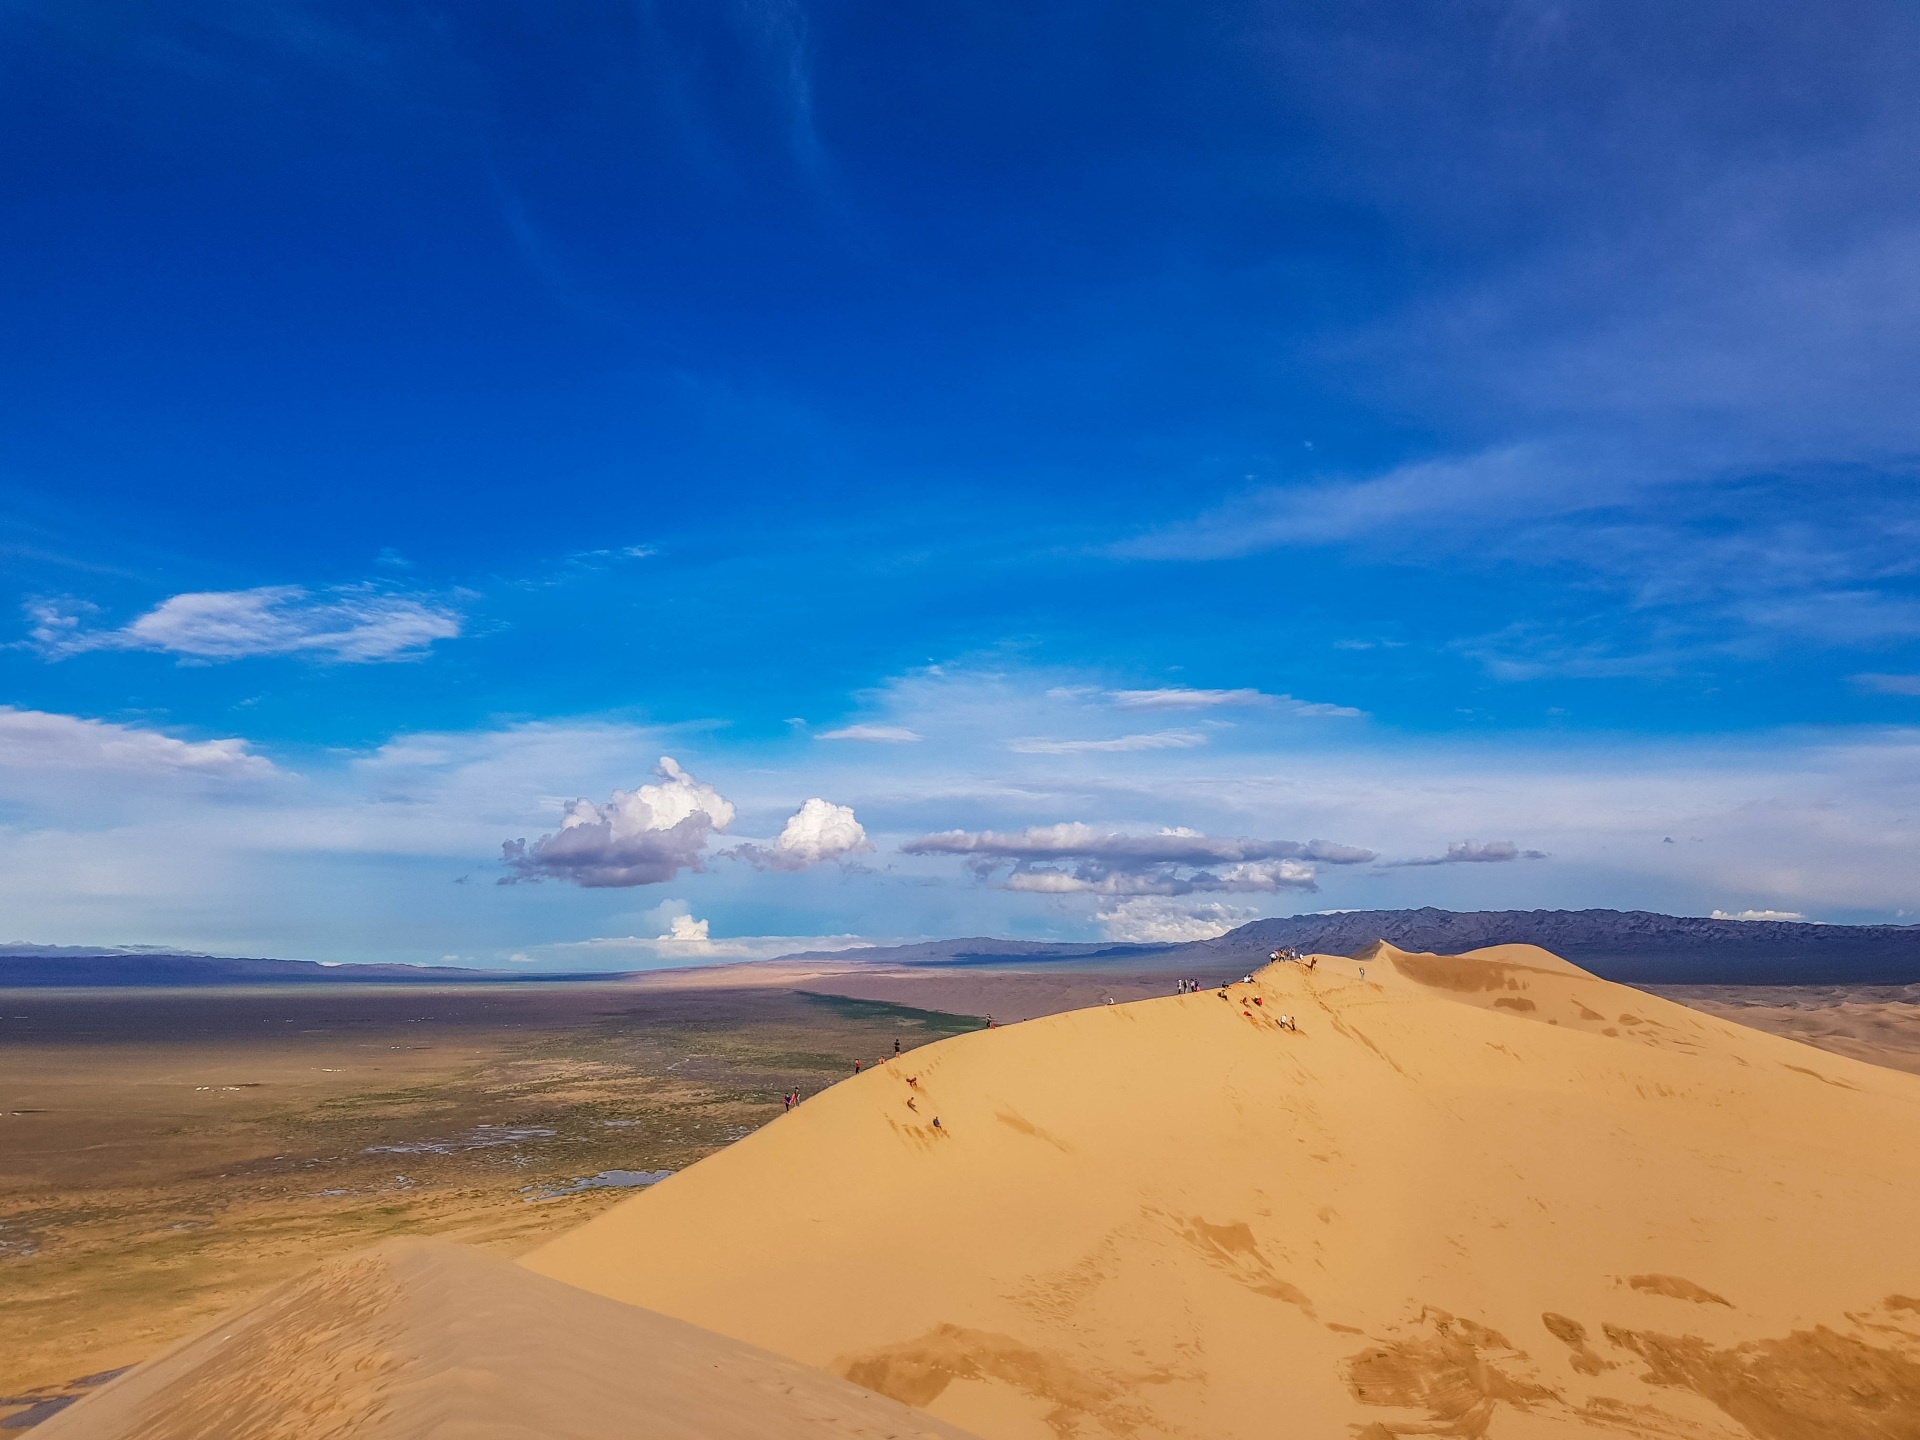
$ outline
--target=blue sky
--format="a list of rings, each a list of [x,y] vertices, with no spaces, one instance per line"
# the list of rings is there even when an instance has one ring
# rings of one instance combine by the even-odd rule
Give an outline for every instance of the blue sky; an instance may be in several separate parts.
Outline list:
[[[1605,905],[1885,921],[1920,910],[1911,822],[1920,774],[1920,171],[1920,17],[1899,4],[981,5],[949,10],[862,3],[564,4],[14,3],[0,8],[0,533],[11,621],[0,621],[0,939],[177,945],[322,958],[629,965],[948,933],[1179,939],[1262,914],[1379,905]]]

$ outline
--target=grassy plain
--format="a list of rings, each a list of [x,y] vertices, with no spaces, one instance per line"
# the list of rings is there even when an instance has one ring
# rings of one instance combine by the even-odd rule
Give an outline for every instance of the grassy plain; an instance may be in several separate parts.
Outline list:
[[[850,1073],[853,1062],[979,1026],[972,1018],[774,988],[682,990],[577,982],[450,987],[298,986],[156,991],[0,991],[0,1342],[0,1397],[49,1396],[77,1377],[136,1362],[239,1301],[327,1256],[399,1232],[449,1236],[515,1254],[632,1193],[621,1188],[569,1188],[602,1172],[679,1170],[776,1116],[788,1088],[811,1094]]]

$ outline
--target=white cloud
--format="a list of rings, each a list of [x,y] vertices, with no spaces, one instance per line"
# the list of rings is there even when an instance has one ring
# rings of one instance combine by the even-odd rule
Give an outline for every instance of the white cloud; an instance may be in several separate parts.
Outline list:
[[[856,724],[821,733],[818,738],[823,740],[887,744],[918,743],[924,738],[912,729],[896,726],[865,724]]]
[[[1375,858],[1373,851],[1318,840],[1303,842],[1208,835],[1189,828],[1175,827],[1144,834],[1106,831],[1084,823],[1068,822],[1009,832],[956,830],[924,836],[902,847],[905,853],[919,855],[950,854],[1017,860],[1085,858],[1111,863],[1196,865],[1284,858],[1321,860],[1337,864],[1363,863]]]
[[[728,853],[760,869],[792,872],[874,849],[851,807],[833,804],[817,797],[808,799],[788,821],[771,846],[741,845]]]
[[[1314,545],[1340,543],[1387,528],[1429,536],[1451,526],[1468,530],[1520,516],[1535,517],[1595,509],[1619,499],[1630,487],[1624,482],[1602,483],[1603,468],[1579,463],[1540,445],[1512,445],[1470,455],[1414,461],[1373,477],[1328,476],[1254,490],[1194,518],[1136,538],[1114,548],[1119,555],[1160,559],[1211,559],[1245,555],[1284,545]]]
[[[1110,739],[1056,739],[1041,737],[1026,737],[1009,740],[1006,747],[1016,753],[1048,755],[1087,753],[1112,753],[1193,748],[1206,744],[1206,737],[1199,732],[1188,730],[1170,730],[1154,733],[1129,735]]]
[[[901,847],[909,855],[961,855],[982,879],[1009,865],[1002,888],[1029,893],[1123,896],[1173,896],[1204,892],[1274,893],[1283,890],[1317,890],[1313,859],[1335,864],[1358,864],[1375,858],[1373,851],[1321,841],[1303,842],[1212,836],[1180,827],[1149,834],[1106,832],[1082,823],[1065,823],[1005,833],[953,831],[924,836]]]
[[[1288,694],[1269,694],[1253,688],[1227,689],[1171,688],[1107,691],[1107,697],[1116,707],[1124,709],[1179,709],[1233,707],[1275,707],[1288,714],[1304,718],[1361,718],[1366,713],[1353,707],[1299,700]]]
[[[276,773],[271,761],[251,752],[245,739],[186,742],[157,731],[66,715],[0,706],[0,766],[29,771],[97,771],[151,775],[190,775],[223,778],[261,778]]]
[[[1718,920],[1741,921],[1768,921],[1805,922],[1807,918],[1804,913],[1788,911],[1750,909],[1732,913],[1716,909],[1711,912],[1711,918]]]
[[[672,916],[666,933],[657,938],[656,943],[665,946],[687,949],[693,953],[712,954],[713,943],[711,939],[709,922],[703,919],[697,920],[687,913]]]
[[[86,630],[79,607],[37,602],[28,608],[34,623],[30,638],[46,657],[55,659],[96,650],[151,650],[208,662],[248,657],[301,655],[338,663],[378,663],[421,658],[433,642],[461,634],[461,618],[446,606],[368,586],[337,587],[317,595],[299,586],[273,586],[240,591],[188,593],[174,596],[119,630]]]
[[[1047,696],[1072,674],[916,674],[879,693],[867,713],[877,723],[909,725],[940,743],[916,747],[810,746],[797,775],[778,746],[726,761],[704,741],[603,718],[531,722],[477,731],[402,734],[364,753],[314,752],[297,772],[273,770],[241,740],[223,743],[65,718],[0,722],[0,860],[0,908],[14,937],[67,944],[165,944],[224,953],[428,961],[455,951],[480,964],[515,949],[560,968],[656,964],[651,946],[671,925],[607,910],[609,900],[669,892],[487,886],[488,857],[531,816],[551,815],[556,830],[573,795],[609,796],[671,753],[748,814],[765,816],[768,847],[801,796],[824,795],[850,808],[883,854],[932,831],[984,839],[896,857],[886,872],[820,887],[767,885],[745,864],[679,872],[714,944],[767,946],[763,954],[826,947],[835,931],[894,936],[1099,933],[1094,917],[1127,897],[1263,905],[1301,895],[1287,888],[1133,897],[1078,888],[1056,895],[961,883],[969,859],[1003,881],[1022,859],[1078,882],[1089,837],[1126,836],[1115,873],[1171,864],[1175,883],[1205,872],[1222,885],[1285,881],[1228,870],[1285,858],[1311,867],[1328,908],[1436,905],[1457,909],[1610,906],[1695,914],[1750,906],[1837,920],[1889,919],[1911,905],[1920,848],[1920,728],[1872,727],[1656,738],[1518,732],[1469,740],[1343,726],[1307,745],[1251,711],[1233,746],[1107,756],[1097,767],[1007,752],[1005,736],[1046,732],[1088,699]],[[1298,853],[1220,853],[1206,839],[1278,834],[1343,836],[1402,857],[1441,857],[1463,835],[1507,837],[1552,853],[1554,864],[1462,863],[1392,869],[1334,861],[1329,848],[1302,841]],[[51,729],[46,761],[23,760],[19,724]],[[550,944],[589,935],[624,938],[557,957]]]
[[[1520,848],[1509,841],[1479,842],[1465,840],[1449,843],[1442,855],[1381,862],[1384,868],[1425,867],[1465,863],[1502,863],[1525,859],[1548,859],[1544,851]]]
[[[1040,866],[1015,866],[1003,883],[1006,890],[1029,893],[1116,896],[1178,896],[1199,893],[1276,893],[1283,890],[1318,891],[1315,868],[1292,859],[1243,863],[1189,874],[1171,866],[1112,867],[1087,862],[1071,870]]]
[[[616,792],[605,806],[580,798],[572,802],[558,832],[544,835],[530,845],[520,839],[503,842],[502,856],[513,872],[499,883],[560,879],[588,888],[619,888],[669,881],[685,869],[700,870],[709,834],[724,831],[734,818],[734,807],[711,786],[693,778],[670,757],[662,757],[655,771],[660,783]]]
[[[1258,917],[1259,911],[1216,902],[1178,904],[1165,899],[1144,897],[1123,899],[1097,911],[1094,917],[1105,938],[1118,942],[1135,943],[1183,944],[1215,938]]]
[[[694,917],[685,900],[668,900],[646,913],[663,930],[656,936],[604,937],[539,946],[511,957],[558,969],[579,968],[595,969],[637,968],[770,959],[797,953],[850,951],[871,947],[875,942],[859,935],[766,935],[714,938],[708,919]]]
[[[1262,705],[1272,698],[1257,689],[1201,689],[1172,687],[1168,688],[1107,691],[1107,698],[1119,708],[1131,709],[1191,708]]]

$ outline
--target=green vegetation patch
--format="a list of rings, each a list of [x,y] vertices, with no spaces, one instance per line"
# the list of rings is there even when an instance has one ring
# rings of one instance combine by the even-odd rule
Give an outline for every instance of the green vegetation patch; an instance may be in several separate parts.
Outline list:
[[[989,1021],[984,1017],[921,1009],[889,1002],[874,1001],[799,990],[798,995],[809,1003],[824,1007],[841,1018],[853,1021],[890,1021],[918,1026],[935,1038],[944,1038],[987,1028]]]

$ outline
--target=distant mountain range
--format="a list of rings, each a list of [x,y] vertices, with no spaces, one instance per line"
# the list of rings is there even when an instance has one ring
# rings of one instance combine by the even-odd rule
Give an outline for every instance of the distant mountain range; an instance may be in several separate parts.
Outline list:
[[[1210,980],[1220,968],[1246,970],[1277,948],[1351,955],[1381,939],[1407,950],[1454,953],[1506,942],[1540,945],[1608,979],[1637,984],[1920,984],[1920,926],[1855,926],[1773,921],[1732,921],[1604,909],[1460,912],[1423,908],[1306,915],[1256,921],[1211,940],[1179,945],[1037,942],[978,937],[783,957],[898,966],[1028,968],[1041,964],[1070,968],[1188,972]],[[324,965],[308,961],[221,957],[160,951],[0,944],[0,986],[170,986],[278,982],[348,982],[553,981],[555,974],[401,965]]]
[[[1177,953],[1196,964],[1226,962],[1243,965],[1281,947],[1348,955],[1380,939],[1406,950],[1452,953],[1503,943],[1536,944],[1608,979],[1629,983],[1712,984],[1909,984],[1920,980],[1920,926],[1848,926],[1797,922],[1721,920],[1608,909],[1457,912],[1426,908],[1296,916],[1252,922],[1216,939],[1183,946]]]
[[[970,938],[805,957],[892,965],[1026,968],[1035,963],[1127,971],[1186,971],[1208,980],[1222,967],[1245,971],[1278,947],[1345,956],[1382,940],[1411,951],[1457,953],[1499,943],[1538,944],[1610,980],[1647,984],[1908,984],[1920,982],[1920,926],[1845,926],[1795,922],[1719,920],[1607,909],[1460,912],[1423,908],[1306,915],[1256,921],[1211,940],[1179,945],[1066,944]]]
[[[524,978],[499,972],[455,968],[384,964],[330,966],[311,961],[220,957],[186,953],[127,949],[0,944],[0,987],[121,987],[223,985],[250,983],[422,982]]]

